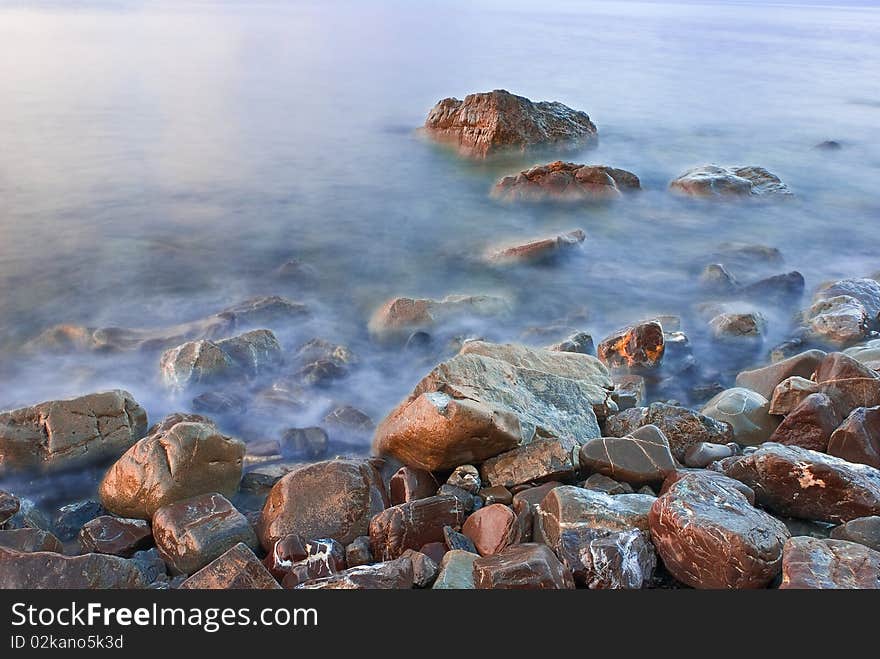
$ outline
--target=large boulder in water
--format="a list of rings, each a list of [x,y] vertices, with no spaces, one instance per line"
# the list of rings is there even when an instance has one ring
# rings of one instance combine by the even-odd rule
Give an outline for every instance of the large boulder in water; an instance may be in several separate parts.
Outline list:
[[[670,183],[670,188],[677,192],[700,197],[736,196],[789,195],[791,193],[785,184],[775,175],[763,168],[755,166],[733,167],[726,167],[710,164],[697,167],[687,171]]]
[[[446,98],[437,103],[427,117],[424,128],[426,134],[437,141],[453,145],[461,155],[478,158],[509,150],[522,151],[535,146],[579,146],[597,141],[597,128],[586,113],[574,110],[558,102],[534,102],[524,97],[514,95],[504,90],[496,90],[491,92],[469,94],[463,101],[455,98]]]
[[[636,175],[628,171],[601,165],[586,165],[560,161],[556,161],[548,164],[536,166],[512,176],[507,176],[498,181],[491,192],[493,197],[508,201],[539,201],[546,200],[571,202],[592,201],[600,201],[620,197],[622,193],[640,189],[640,181]]]

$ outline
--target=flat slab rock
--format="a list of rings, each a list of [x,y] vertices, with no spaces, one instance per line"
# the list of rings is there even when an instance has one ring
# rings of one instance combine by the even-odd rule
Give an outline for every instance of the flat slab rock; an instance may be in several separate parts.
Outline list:
[[[800,536],[789,539],[785,546],[783,565],[783,575],[780,589],[880,589],[880,553],[863,545],[843,540],[827,539],[823,540],[804,536]]]
[[[492,486],[511,487],[527,483],[561,479],[573,476],[577,468],[575,460],[578,444],[574,439],[562,438],[560,439],[536,439],[528,444],[488,459],[481,466],[482,480]]]
[[[734,167],[724,167],[711,164],[697,167],[687,171],[670,183],[670,189],[689,195],[701,197],[736,196],[790,195],[791,191],[787,187],[778,177],[761,167],[754,166]]]
[[[536,166],[512,176],[507,176],[498,181],[491,192],[493,197],[507,201],[538,201],[547,200],[569,202],[599,201],[617,198],[626,192],[640,189],[640,181],[636,175],[628,171],[602,165],[586,165],[560,161],[556,161],[548,164]]]
[[[550,548],[543,544],[527,543],[510,546],[498,554],[477,558],[473,564],[474,582],[477,589],[573,589],[575,585],[571,574],[562,564]]]
[[[79,533],[79,542],[84,551],[89,552],[129,557],[137,551],[149,547],[152,543],[152,531],[149,523],[144,520],[121,518],[107,515],[103,515],[89,521],[84,524]]]
[[[395,560],[354,567],[324,578],[307,581],[296,586],[296,589],[347,589],[351,590],[376,589],[411,589],[414,585],[413,561],[408,557],[401,557]]]
[[[281,587],[248,546],[240,542],[181,583],[179,588],[184,589],[209,590],[217,589],[234,590],[281,589]]]
[[[52,552],[25,553],[0,547],[0,588],[5,589],[132,589],[144,587],[140,571],[134,563],[120,557],[97,554],[87,554],[80,556],[70,557]]]

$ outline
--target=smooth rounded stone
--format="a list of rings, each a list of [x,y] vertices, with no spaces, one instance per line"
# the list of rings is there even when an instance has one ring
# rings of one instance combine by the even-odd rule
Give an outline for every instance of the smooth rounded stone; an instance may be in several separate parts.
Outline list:
[[[0,589],[139,589],[145,586],[139,570],[132,562],[119,557],[92,553],[73,557],[65,556],[55,552],[22,552],[0,547]]]
[[[630,435],[644,425],[655,425],[668,440],[672,454],[678,461],[683,461],[686,452],[690,446],[700,443],[725,444],[734,441],[733,429],[729,423],[719,421],[684,407],[662,403],[653,403],[649,406],[629,409],[608,418],[605,423],[605,431],[608,435],[620,437]]]
[[[580,228],[554,236],[534,240],[523,243],[502,247],[489,248],[484,257],[488,262],[496,264],[547,262],[551,261],[581,244],[586,239],[586,235]]]
[[[823,540],[801,536],[791,538],[786,544],[783,562],[781,589],[880,589],[880,553],[861,544],[835,539]]]
[[[149,547],[152,543],[152,533],[150,525],[145,520],[121,518],[105,515],[88,521],[79,532],[79,542],[84,551],[103,554],[110,554],[128,558],[138,551]]]
[[[368,460],[347,460],[337,459],[305,466],[282,477],[271,490],[262,512],[259,534],[263,549],[270,550],[278,539],[292,533],[305,538],[332,538],[346,545],[359,536],[367,535],[371,519],[386,508],[388,499],[384,484],[374,466]]]
[[[597,347],[598,358],[606,365],[611,368],[650,369],[658,367],[662,361],[665,349],[665,339],[663,329],[658,321],[649,321],[621,329],[602,340]]]
[[[769,414],[769,401],[758,393],[748,389],[737,387],[722,392],[711,399],[701,410],[702,414],[721,422],[729,424],[733,431],[734,441],[742,445],[758,445],[768,440],[780,421]]]
[[[341,405],[333,409],[324,416],[323,420],[325,424],[334,427],[343,432],[354,434],[367,434],[373,431],[375,424],[369,415],[358,409],[349,405]]]
[[[461,465],[454,470],[447,480],[445,484],[460,488],[472,494],[477,494],[482,485],[478,469],[472,465]]]
[[[191,575],[239,543],[243,543],[254,549],[258,544],[256,536],[246,517],[240,512],[224,497],[215,493],[209,493],[172,503],[157,510],[152,519],[153,534],[159,553],[174,573]]]
[[[237,415],[244,414],[247,409],[247,402],[245,398],[234,393],[218,391],[209,391],[198,395],[192,399],[192,409],[200,413],[222,416]]]
[[[47,401],[33,406],[0,413],[0,472],[23,469],[39,469],[48,470],[67,469],[101,462],[118,456],[144,435],[147,427],[147,414],[126,390],[113,390],[64,400]]]
[[[448,550],[461,550],[476,554],[478,553],[473,541],[467,536],[457,531],[447,524],[443,529],[444,543]]]
[[[6,491],[0,490],[0,527],[1,527],[20,510],[20,500],[14,495]]]
[[[763,507],[781,515],[834,523],[842,523],[856,518],[880,514],[880,471],[870,466],[848,462],[839,458],[797,447],[768,443],[730,464],[725,471],[726,475],[744,483],[754,490],[757,502]]]
[[[698,280],[702,288],[715,292],[722,293],[729,293],[734,291],[740,286],[735,277],[727,270],[723,264],[716,263],[706,265],[700,275]]]
[[[580,448],[579,455],[581,469],[587,469],[636,486],[652,483],[660,484],[670,472],[675,470],[675,462],[670,450],[668,440],[656,426],[648,425],[638,428],[631,436],[618,438],[601,438],[590,440]]]
[[[880,405],[869,408],[860,407],[854,410],[849,415],[831,435],[826,451],[831,455],[842,458],[848,461],[868,465],[880,470]]]
[[[501,486],[509,488],[523,483],[565,479],[573,476],[577,468],[573,461],[578,445],[574,439],[537,439],[530,443],[487,460],[481,466],[482,480],[490,486]]]
[[[409,502],[388,508],[374,516],[369,525],[369,534],[373,557],[385,561],[397,558],[407,549],[417,550],[425,543],[444,540],[444,526],[450,526],[456,529],[461,528],[466,516],[466,512],[460,500],[453,496],[436,496]]]
[[[709,328],[714,338],[720,340],[738,340],[743,339],[762,340],[767,330],[767,322],[765,317],[758,312],[742,313],[735,313],[730,312],[717,315],[709,321]]]
[[[366,565],[374,562],[370,543],[369,536],[359,536],[352,541],[346,548],[345,556],[348,567],[354,567],[362,565]]]
[[[161,507],[196,495],[213,492],[228,496],[235,495],[241,478],[245,444],[239,440],[222,435],[215,426],[202,423],[182,422],[157,432],[137,442],[110,468],[99,486],[100,500],[107,510],[121,517],[148,519]]]
[[[850,295],[840,295],[835,297],[820,299],[814,302],[803,314],[804,324],[810,336],[815,339],[835,346],[842,347],[858,342],[867,336],[871,322],[864,306],[860,301]]]
[[[843,524],[836,527],[832,530],[830,535],[832,539],[844,540],[861,544],[880,552],[880,516],[871,516],[853,519]]]
[[[828,447],[829,439],[841,421],[840,415],[836,411],[834,403],[830,397],[823,393],[817,393],[809,396],[802,401],[800,405],[790,412],[771,435],[768,441],[788,445],[798,446],[816,451],[825,452]]]
[[[27,528],[0,530],[0,547],[21,552],[47,552],[64,553],[64,548],[60,540],[50,532],[41,529]]]
[[[179,585],[179,589],[212,590],[242,590],[281,589],[281,587],[246,544],[239,543],[229,549],[197,572],[186,579]]]
[[[562,534],[556,552],[563,565],[571,572],[576,585],[594,589],[640,589],[651,582],[656,566],[656,553],[648,535],[641,530],[614,531],[580,528],[567,531]]]
[[[592,144],[597,140],[597,128],[586,113],[572,109],[558,102],[535,102],[504,90],[470,94],[463,101],[455,98],[446,98],[438,102],[429,113],[424,126],[425,133],[434,140],[452,145],[462,155],[475,158],[483,158],[504,151],[524,151],[531,147],[553,146],[570,148]]]
[[[630,494],[634,492],[633,488],[627,483],[622,483],[600,473],[594,473],[587,478],[580,486],[584,488],[601,492],[612,495],[621,494]]]
[[[864,344],[845,349],[844,354],[862,363],[876,371],[880,371],[880,339],[873,339]]]
[[[815,299],[828,299],[843,295],[850,296],[856,299],[864,306],[870,323],[875,326],[880,320],[880,282],[871,278],[851,278],[837,281],[822,287],[816,292]]]
[[[796,270],[785,273],[779,274],[764,278],[742,287],[737,292],[737,297],[753,300],[762,305],[775,304],[789,305],[801,300],[805,287],[805,280],[802,274]]]
[[[396,505],[419,499],[426,498],[434,495],[438,488],[438,483],[431,472],[419,469],[403,466],[390,478],[389,487],[391,505]]]
[[[778,362],[759,368],[740,372],[736,379],[736,386],[750,389],[760,394],[765,398],[770,399],[779,385],[790,378],[797,377],[808,380],[827,354],[821,350],[808,350]]]
[[[306,427],[304,428],[289,428],[283,432],[280,443],[281,454],[286,458],[303,456],[312,459],[320,458],[327,453],[329,438],[327,432],[321,427]]]
[[[756,266],[769,266],[782,264],[784,260],[782,253],[778,248],[762,244],[732,241],[728,241],[718,245],[714,252],[716,258],[725,263],[732,263],[741,268],[750,269]]]
[[[575,585],[570,573],[562,564],[550,548],[543,544],[527,543],[510,546],[500,553],[476,559],[473,564],[474,583],[477,589],[574,589]]]
[[[240,486],[242,492],[260,495],[266,495],[277,482],[287,474],[305,466],[308,463],[296,461],[277,462],[258,464],[242,475]]]
[[[491,504],[477,511],[467,518],[462,528],[462,533],[470,538],[481,557],[499,553],[509,546],[520,541],[520,528],[517,522],[516,516],[509,506],[501,504]]]
[[[412,562],[413,578],[413,586],[416,588],[425,588],[430,587],[437,577],[439,570],[438,564],[430,557],[416,550],[409,549],[402,554],[402,558],[407,558]]]
[[[804,377],[792,376],[782,381],[773,391],[769,410],[770,414],[784,416],[788,414],[809,396],[820,392],[820,385]]]
[[[751,196],[778,195],[791,195],[790,190],[777,176],[759,166],[725,167],[712,164],[707,164],[688,170],[670,183],[670,189],[690,196],[704,197]]]
[[[351,589],[355,590],[398,589],[412,589],[414,584],[413,564],[409,557],[401,557],[395,560],[354,567],[324,578],[311,580],[297,585],[295,589]]]
[[[738,451],[737,444],[729,445],[702,443],[698,443],[689,447],[684,456],[684,463],[687,467],[698,468],[704,468],[713,462],[737,455]]]
[[[503,315],[510,311],[510,304],[505,298],[488,295],[450,295],[440,299],[397,297],[389,300],[373,313],[368,322],[368,331],[374,340],[384,343],[402,343],[415,331],[429,330],[441,324],[470,317],[486,318]]]
[[[551,351],[562,352],[568,352],[591,355],[595,354],[595,348],[592,335],[586,332],[576,332],[560,342],[548,346],[547,349]]]
[[[485,506],[496,504],[502,504],[506,506],[512,505],[513,499],[512,493],[506,488],[502,486],[493,486],[495,487],[484,488],[479,491],[478,495],[483,501]]]
[[[437,577],[433,584],[432,589],[475,589],[473,564],[480,556],[473,552],[455,549],[445,553],[440,563]]]
[[[783,547],[790,534],[783,523],[764,512],[753,507],[734,483],[722,476],[705,478],[698,474],[690,474],[680,479],[654,502],[649,515],[651,537],[666,568],[678,581],[695,588],[712,589],[762,588],[776,577],[782,566]]]
[[[663,484],[660,491],[660,495],[665,494],[676,483],[683,478],[693,475],[697,475],[701,478],[719,478],[725,486],[731,486],[736,488],[746,499],[750,505],[755,505],[755,494],[753,490],[745,484],[727,477],[722,471],[718,471],[711,469],[700,469],[687,468],[680,469],[669,475]],[[734,458],[720,460],[717,464],[725,464]]]
[[[591,202],[615,199],[628,192],[640,189],[640,182],[637,176],[631,172],[603,165],[589,165],[559,161],[555,161],[547,164],[535,166],[514,175],[506,176],[499,180],[492,189],[491,197],[505,201],[521,201],[536,202],[543,201],[566,202]]]
[[[586,527],[595,529],[624,530],[635,528],[648,531],[648,513],[656,497],[639,494],[631,494],[609,495],[601,492],[570,486],[561,486],[550,490],[540,504],[537,514],[541,521],[543,533],[551,546],[557,546],[561,534],[567,530],[580,527]]]
[[[153,424],[147,431],[146,436],[150,436],[166,432],[170,430],[179,423],[198,423],[218,429],[216,423],[209,417],[200,414],[175,412],[165,416],[159,421]]]

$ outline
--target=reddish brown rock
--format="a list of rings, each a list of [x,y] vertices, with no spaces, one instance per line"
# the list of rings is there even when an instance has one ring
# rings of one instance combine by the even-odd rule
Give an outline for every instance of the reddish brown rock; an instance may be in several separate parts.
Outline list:
[[[862,340],[868,335],[872,322],[863,303],[851,295],[840,295],[832,297],[815,300],[811,306],[802,313],[802,318],[809,337],[830,345],[840,347],[851,345]]]
[[[868,517],[856,518],[834,528],[831,533],[830,537],[834,539],[844,540],[861,544],[880,552],[880,516],[870,516]]]
[[[760,588],[767,585],[781,570],[783,546],[789,534],[784,524],[752,506],[734,484],[724,477],[705,478],[695,474],[683,477],[654,503],[649,516],[651,537],[668,571],[679,581],[695,588]]]
[[[775,444],[766,444],[754,452],[740,458],[726,467],[725,474],[744,483],[754,490],[757,502],[763,507],[782,515],[832,523],[839,523],[860,517],[880,514],[880,471],[866,465],[851,463],[838,458],[798,447]]]
[[[431,558],[436,564],[440,564],[444,555],[448,552],[445,542],[438,542],[436,541],[427,543],[420,548],[419,552]]]
[[[278,540],[262,562],[276,580],[282,580],[294,565],[305,560],[308,556],[307,543],[299,536],[295,534],[290,534]]]
[[[863,545],[842,540],[828,539],[824,540],[803,536],[790,538],[785,546],[782,582],[779,589],[880,589],[880,553]]]
[[[855,409],[831,435],[827,448],[829,454],[842,458],[848,461],[868,465],[880,470],[880,406],[868,408],[862,407]]]
[[[128,558],[137,551],[149,547],[152,543],[152,533],[150,525],[145,520],[120,518],[106,515],[91,520],[82,527],[79,533],[79,542],[84,551],[105,554],[111,554]]]
[[[820,385],[810,380],[795,375],[783,381],[774,389],[769,410],[770,414],[785,416],[798,406],[806,397],[816,393],[820,393]]]
[[[408,559],[412,562],[413,576],[413,585],[417,588],[425,588],[431,586],[437,577],[439,570],[438,564],[430,557],[420,552],[409,549],[401,556]]]
[[[478,469],[472,465],[462,465],[453,470],[445,484],[454,487],[461,489],[471,494],[476,495],[481,488],[482,484]]]
[[[285,561],[283,539],[276,543],[276,548],[264,563],[273,575],[278,579],[278,573],[282,575],[282,586],[287,589],[291,589],[300,584],[311,580],[330,576],[346,569],[346,548],[333,539],[320,539],[307,542],[303,545],[306,556],[298,562],[290,563],[291,556]]]
[[[600,473],[594,473],[589,476],[580,486],[586,489],[602,492],[610,495],[623,494],[630,494],[634,492],[633,487],[627,483],[617,481]]]
[[[827,394],[817,393],[809,396],[786,416],[770,437],[768,441],[788,445],[792,445],[822,452],[826,451],[831,436],[840,423],[841,419],[835,408],[834,403]]]
[[[513,499],[513,507],[520,529],[521,542],[527,542],[532,541],[534,517],[540,504],[549,491],[562,484],[553,480],[544,484],[534,487],[529,487],[514,494]]]
[[[733,167],[724,167],[712,164],[707,164],[688,170],[670,183],[670,189],[687,195],[700,197],[737,196],[760,196],[772,194],[785,195],[791,194],[787,187],[778,177],[761,167],[755,166]]]
[[[0,490],[0,528],[12,517],[20,510],[20,500],[15,496],[5,491]]]
[[[0,530],[0,547],[23,552],[48,552],[63,553],[64,549],[62,543],[51,532],[33,528],[19,528],[21,529]]]
[[[650,321],[622,329],[606,338],[598,345],[597,352],[599,359],[610,368],[642,368],[651,369],[660,365],[665,351],[665,342],[663,329],[659,322]]]
[[[543,544],[527,543],[508,547],[501,553],[476,559],[473,564],[474,581],[477,589],[571,589],[575,587],[571,574],[562,564],[550,548]]]
[[[590,440],[580,448],[579,456],[581,468],[600,473],[612,478],[636,485],[662,482],[669,473],[675,470],[675,462],[669,448],[668,440],[656,426],[648,425],[636,430],[633,436],[618,438],[601,438]]]
[[[281,587],[259,560],[248,546],[243,543],[239,543],[231,548],[180,584],[179,589],[188,589],[207,590],[216,589],[239,590],[280,589]]]
[[[479,491],[479,495],[483,502],[486,506],[494,504],[503,504],[507,506],[512,505],[513,500],[513,496],[509,490],[502,486],[493,486],[495,487],[484,488]]]
[[[628,171],[601,165],[588,165],[559,161],[555,161],[544,165],[534,166],[513,176],[506,176],[497,182],[492,191],[492,196],[507,201],[537,201],[548,200],[569,202],[600,201],[617,198],[623,193],[640,189],[640,181],[636,175]]]
[[[723,471],[717,471],[698,469],[681,469],[669,475],[662,485],[660,493],[662,495],[669,491],[672,486],[680,480],[690,475],[696,475],[702,478],[719,478],[725,487],[729,486],[734,487],[746,498],[750,505],[755,506],[755,494],[753,490],[742,482],[734,480],[724,475]]]
[[[556,551],[563,565],[571,572],[576,584],[592,589],[640,589],[651,582],[656,565],[656,554],[648,535],[637,529],[625,531],[612,531],[582,527],[563,532]]]
[[[359,536],[367,535],[371,518],[386,508],[387,498],[384,484],[374,466],[368,460],[344,460],[339,459],[313,464],[289,473],[278,481],[272,489],[263,508],[259,530],[261,543],[266,551],[271,550],[278,539],[292,533],[305,538],[332,538],[343,543],[349,543]]]
[[[350,568],[342,572],[320,579],[311,580],[296,586],[297,589],[352,589],[356,590],[395,589],[412,589],[414,584],[413,564],[409,557],[401,557],[395,560]]]
[[[511,309],[508,301],[501,297],[486,295],[450,295],[440,299],[399,297],[390,299],[372,314],[368,323],[368,330],[373,338],[384,343],[403,342],[414,331],[429,330],[438,324],[472,316],[483,317],[491,317],[507,313]]]
[[[481,467],[482,479],[491,486],[503,486],[509,488],[519,484],[537,481],[555,480],[572,476],[577,468],[572,459],[578,443],[570,439],[538,439],[526,445],[485,461]]]
[[[399,469],[390,480],[389,488],[391,506],[435,495],[439,485],[431,472],[404,466]]]
[[[495,90],[490,92],[470,94],[463,101],[447,97],[436,104],[427,117],[424,128],[426,134],[435,140],[453,145],[461,155],[479,158],[510,150],[523,151],[529,147],[550,145],[565,146],[585,145],[597,141],[597,129],[586,113],[574,110],[558,102],[534,102],[503,90]]]
[[[354,567],[369,564],[374,562],[370,545],[369,536],[360,536],[352,541],[346,548],[346,564],[350,567]]]
[[[140,571],[134,563],[120,557],[97,554],[87,554],[70,558],[54,552],[40,552],[26,553],[0,547],[0,589],[132,589],[145,587]]]
[[[822,350],[808,350],[778,362],[756,369],[740,372],[736,379],[736,386],[750,389],[769,399],[773,396],[775,389],[785,380],[792,377],[810,378],[827,354]]]
[[[436,496],[391,507],[374,516],[368,528],[373,556],[379,560],[386,561],[397,558],[407,549],[417,550],[426,543],[444,540],[443,528],[448,525],[459,529],[464,521],[466,514],[460,500],[452,496]]]
[[[580,228],[558,235],[504,247],[489,249],[485,255],[486,260],[492,263],[531,263],[548,261],[555,258],[577,246],[585,240],[586,235]]]
[[[520,541],[520,530],[515,514],[508,506],[500,504],[492,504],[474,512],[465,522],[461,532],[471,539],[480,555],[485,556],[499,553],[509,546]]]

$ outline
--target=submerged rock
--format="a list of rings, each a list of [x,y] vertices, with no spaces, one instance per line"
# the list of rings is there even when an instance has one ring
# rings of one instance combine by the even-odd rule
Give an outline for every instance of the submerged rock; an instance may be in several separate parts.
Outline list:
[[[766,334],[767,322],[764,316],[758,312],[742,313],[734,313],[729,312],[716,315],[709,322],[709,327],[714,338],[720,340],[738,340],[742,339],[761,340]]]
[[[600,360],[610,368],[618,368],[651,369],[659,366],[663,358],[665,349],[665,338],[661,324],[656,321],[649,321],[621,329],[602,340],[598,346],[597,353]]]
[[[546,262],[581,244],[587,236],[580,228],[571,231],[547,238],[538,239],[523,243],[505,247],[490,249],[485,256],[486,260],[493,263],[521,263]]]
[[[560,161],[556,161],[548,164],[533,167],[514,176],[507,176],[498,181],[491,192],[493,197],[507,201],[538,201],[547,200],[569,202],[599,201],[617,198],[623,193],[640,189],[640,181],[636,175],[628,171],[601,165],[586,165]]]
[[[451,295],[442,299],[395,297],[383,304],[371,317],[368,324],[368,330],[374,339],[385,342],[398,341],[402,343],[413,331],[430,329],[441,323],[470,316],[483,317],[495,316],[507,313],[510,309],[509,301],[501,297],[488,295]]]
[[[754,166],[738,167],[723,167],[709,164],[694,168],[681,175],[670,183],[670,189],[693,196],[707,197],[724,196],[754,196],[775,194],[784,195],[792,194],[788,188],[778,177],[761,167]]]

